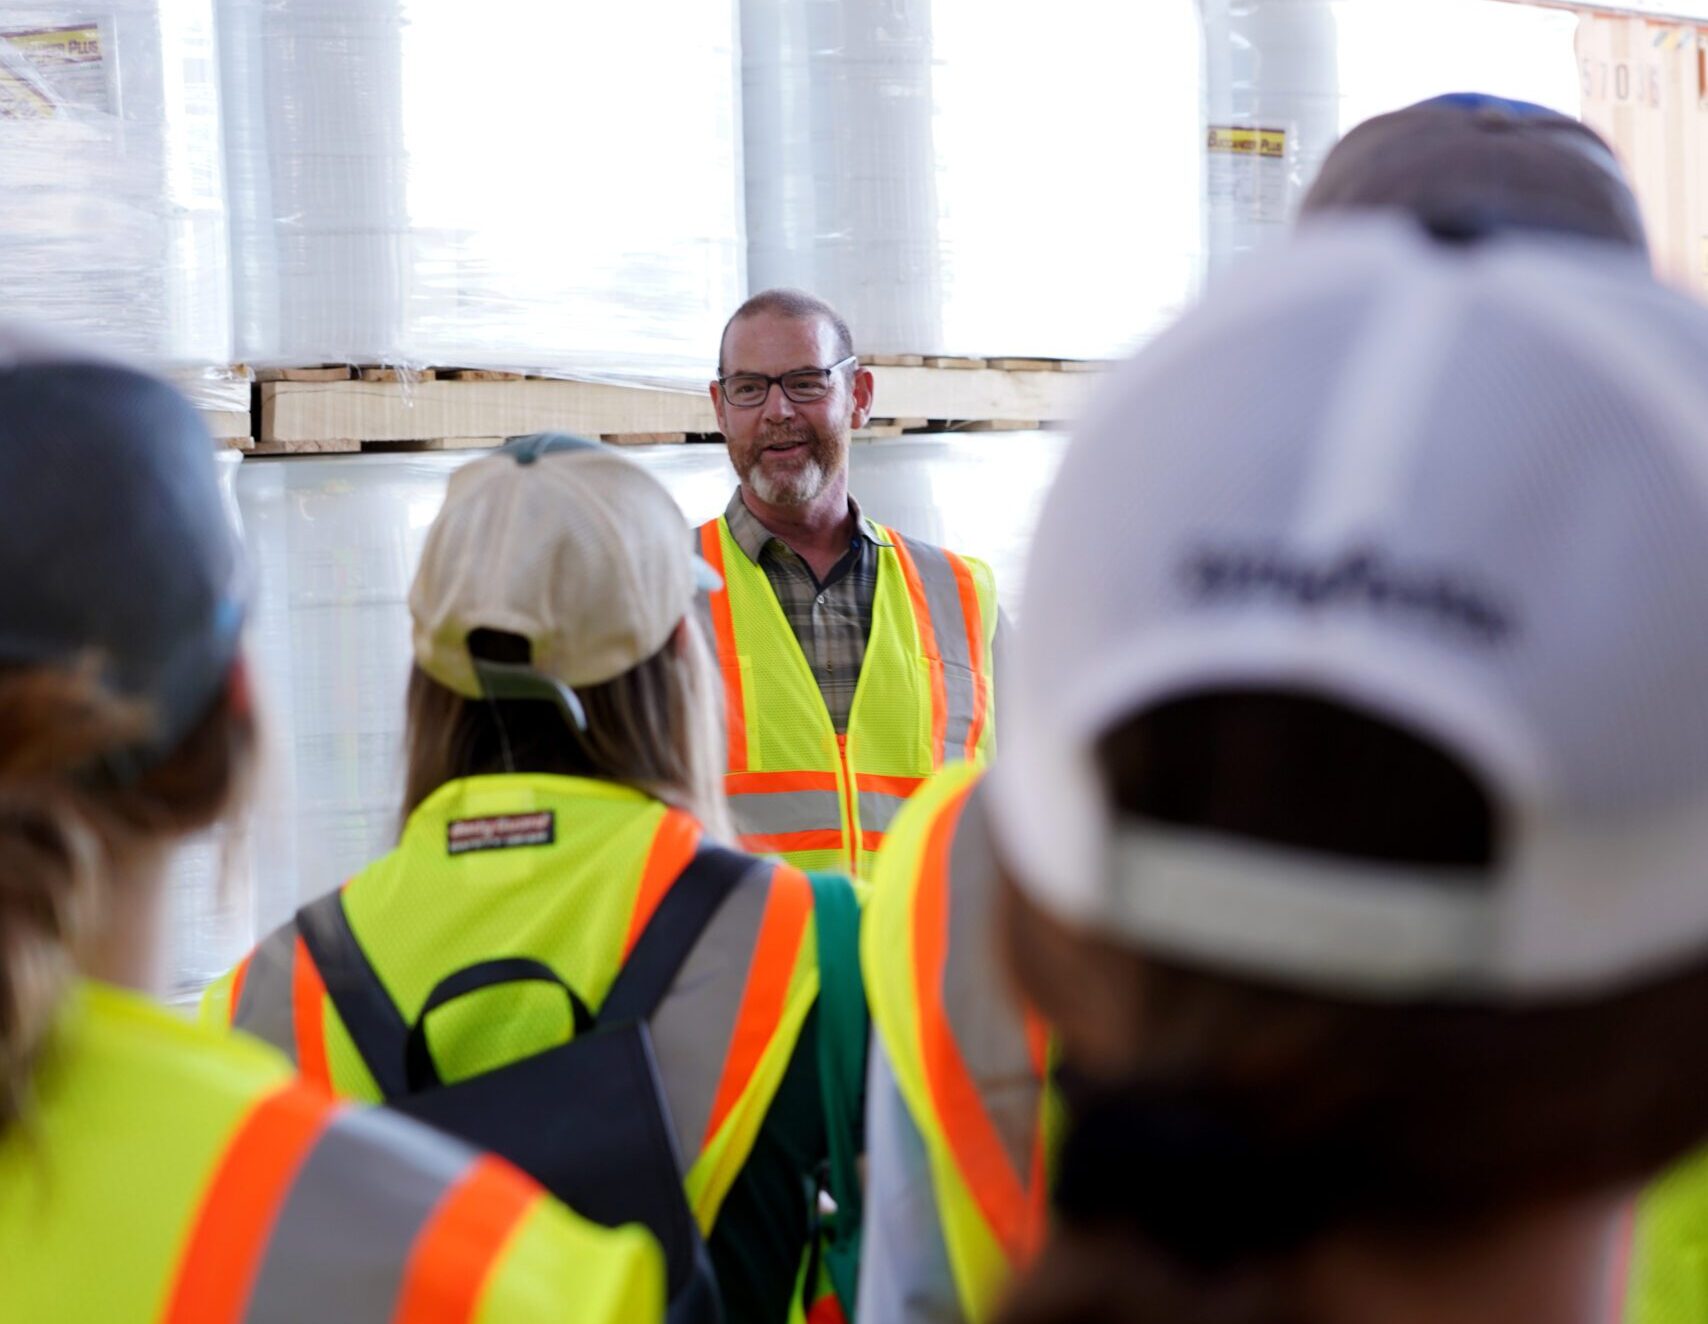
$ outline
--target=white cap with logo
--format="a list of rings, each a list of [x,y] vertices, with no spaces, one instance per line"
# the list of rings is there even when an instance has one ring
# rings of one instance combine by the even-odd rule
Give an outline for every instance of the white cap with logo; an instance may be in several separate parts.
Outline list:
[[[1326,222],[1182,321],[1114,379],[1075,440],[1042,515],[1029,565],[1023,618],[1004,690],[1004,747],[993,776],[993,828],[1022,887],[1049,912],[1139,947],[1232,972],[1372,999],[1562,997],[1632,983],[1708,952],[1708,311],[1653,282],[1641,260],[1606,245],[1511,237],[1467,245],[1442,244],[1402,221]],[[1496,801],[1502,850],[1487,871],[1380,865],[1140,821],[1111,811],[1092,757],[1099,736],[1148,708],[1195,691],[1266,687],[1310,691],[1417,732],[1471,769]]]
[[[574,689],[612,680],[657,654],[693,607],[697,592],[720,581],[693,552],[691,531],[669,491],[642,468],[601,443],[548,432],[514,439],[496,453],[473,462],[453,474],[443,507],[429,532],[410,595],[415,662],[428,676],[465,697],[555,698],[578,724],[583,722]],[[478,629],[519,635],[531,645],[530,665],[499,664],[472,657],[467,640]]]

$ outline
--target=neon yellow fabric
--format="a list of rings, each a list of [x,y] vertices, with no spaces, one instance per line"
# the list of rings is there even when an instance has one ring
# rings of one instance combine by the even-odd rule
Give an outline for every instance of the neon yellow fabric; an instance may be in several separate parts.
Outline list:
[[[289,1066],[262,1045],[215,1038],[126,992],[92,983],[79,986],[64,1008],[52,1051],[37,1075],[37,1101],[27,1122],[0,1133],[0,1320],[153,1320],[166,1306],[180,1253],[208,1177],[256,1099],[289,1078]]]
[[[36,1098],[27,1121],[0,1133],[0,1320],[142,1323],[159,1319],[169,1302],[180,1260],[205,1193],[232,1139],[257,1103],[291,1078],[287,1061],[247,1037],[209,1033],[130,993],[87,982],[69,997],[36,1084]],[[662,1259],[652,1239],[639,1231],[607,1232],[544,1198],[522,1220],[482,1287],[476,1320],[542,1321],[563,1319],[564,1300],[576,1301],[576,1318],[610,1323],[662,1319]]]
[[[945,1246],[964,1318],[976,1324],[991,1318],[1014,1266],[998,1234],[985,1217],[956,1156],[928,1083],[914,973],[917,948],[914,913],[929,837],[941,817],[981,777],[980,769],[962,764],[939,773],[912,798],[892,826],[878,857],[862,938],[862,961],[873,1023],[903,1099],[924,1143]],[[1059,1129],[1059,1107],[1052,1090],[1044,1090],[1045,1145],[1051,1144]]]
[[[784,849],[775,853],[802,870],[851,870],[858,877],[869,877],[875,857],[851,784],[863,776],[920,780],[939,768],[933,744],[931,663],[925,655],[904,573],[894,547],[882,548],[870,635],[845,735],[840,742],[815,679],[762,568],[747,558],[721,517],[716,521],[737,653],[745,723],[746,773],[797,772],[834,776],[840,806],[841,848]],[[976,584],[985,632],[985,676],[998,613],[992,572],[983,562],[964,557]],[[988,692],[978,759],[987,759],[994,748],[995,712]],[[952,620],[935,620],[935,629],[966,631],[958,612]],[[751,780],[732,772],[731,797]],[[950,749],[945,763],[962,756]]]
[[[472,1324],[505,1324],[517,1320],[563,1320],[571,1303],[574,1319],[628,1324],[632,1321],[663,1321],[665,1312],[665,1271],[662,1253],[653,1238],[639,1226],[608,1230],[586,1222],[553,1200],[545,1200],[526,1216],[495,1264],[472,1315]]]
[[[1650,1188],[1640,1202],[1632,1249],[1626,1324],[1699,1324],[1708,1318],[1708,1150],[1703,1150],[1673,1169]]]

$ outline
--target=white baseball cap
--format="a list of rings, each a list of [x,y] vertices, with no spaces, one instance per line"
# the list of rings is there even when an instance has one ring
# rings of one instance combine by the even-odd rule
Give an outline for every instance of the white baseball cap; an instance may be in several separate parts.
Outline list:
[[[612,680],[657,654],[693,607],[697,592],[721,582],[692,549],[692,532],[666,488],[638,465],[600,443],[561,434],[544,433],[512,439],[500,451],[464,466],[452,476],[444,505],[429,531],[410,596],[415,663],[430,677],[465,697],[556,699],[575,723],[586,725],[575,689]],[[478,629],[522,636],[531,646],[530,665],[500,664],[471,656],[467,639]]]
[[[1403,220],[1325,221],[1181,321],[1110,382],[1071,448],[1041,516],[1026,577],[1025,616],[1004,682],[1004,749],[992,774],[993,828],[1019,883],[1037,904],[1067,921],[1202,966],[1369,999],[1562,997],[1633,983],[1708,954],[1708,310],[1652,281],[1640,256],[1603,243],[1511,236],[1469,245],[1439,243]],[[1098,737],[1144,710],[1191,692],[1268,687],[1311,692],[1416,731],[1471,769],[1494,800],[1501,829],[1498,863],[1482,871],[1382,865],[1149,822],[1112,812],[1092,757]]]

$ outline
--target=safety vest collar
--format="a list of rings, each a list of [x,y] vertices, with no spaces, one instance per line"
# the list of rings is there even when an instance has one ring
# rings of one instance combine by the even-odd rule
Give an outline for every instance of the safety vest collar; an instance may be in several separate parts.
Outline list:
[[[746,505],[739,487],[724,510],[723,519],[736,546],[751,564],[758,566],[764,549],[777,535],[771,532]],[[890,541],[883,530],[864,515],[856,499],[850,494],[848,498],[848,509],[854,520],[854,536],[863,538],[880,548],[890,546]]]
[[[406,838],[418,819],[442,824],[446,819],[460,817],[470,801],[525,801],[531,797],[558,800],[592,799],[641,805],[654,800],[644,792],[622,784],[591,778],[538,773],[482,774],[448,781],[433,791],[411,814],[403,830]]]

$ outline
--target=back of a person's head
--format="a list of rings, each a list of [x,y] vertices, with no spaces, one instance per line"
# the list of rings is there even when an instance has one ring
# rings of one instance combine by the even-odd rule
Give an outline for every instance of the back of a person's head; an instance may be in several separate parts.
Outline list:
[[[528,773],[595,778],[629,785],[693,813],[716,837],[730,838],[721,774],[722,734],[715,668],[693,609],[707,569],[693,554],[690,531],[668,492],[638,465],[607,447],[559,433],[513,439],[504,449],[459,471],[430,533],[411,594],[416,660],[407,696],[405,817],[448,781],[479,775]]]
[[[242,559],[218,489],[211,442],[193,410],[170,387],[122,367],[88,360],[22,332],[0,328],[0,1128],[16,1118],[66,985],[93,950],[130,950],[150,933],[126,888],[138,885],[129,867],[226,812],[250,762],[254,728],[237,667],[243,596]]]
[[[1583,122],[1540,106],[1474,94],[1459,94],[1437,98],[1368,120],[1351,130],[1331,152],[1301,205],[1301,223],[1348,212],[1395,210],[1409,213],[1429,226],[1450,234],[1484,234],[1509,230],[1553,232],[1609,241],[1645,254],[1649,249],[1640,206],[1611,147]]]
[[[993,776],[1010,965],[1025,993],[1058,1028],[1075,1123],[1060,1160],[1057,1233],[1007,1320],[1276,1324],[1313,1317],[1324,1253],[1353,1241],[1423,1264],[1537,1215],[1629,1192],[1708,1136],[1708,1074],[1688,1037],[1708,1006],[1708,904],[1696,876],[1708,807],[1708,703],[1693,680],[1708,663],[1708,599],[1683,569],[1708,553],[1708,479],[1694,431],[1708,398],[1687,366],[1708,352],[1708,316],[1606,245],[1514,240],[1446,246],[1400,223],[1362,222],[1307,233],[1275,269],[1208,301],[1115,381],[1076,439],[1040,521],[1026,585],[1027,618],[1007,675],[1005,750]],[[1226,362],[1240,363],[1240,390],[1205,394],[1201,383]]]

